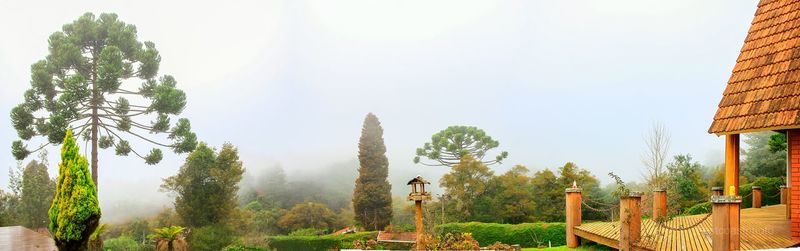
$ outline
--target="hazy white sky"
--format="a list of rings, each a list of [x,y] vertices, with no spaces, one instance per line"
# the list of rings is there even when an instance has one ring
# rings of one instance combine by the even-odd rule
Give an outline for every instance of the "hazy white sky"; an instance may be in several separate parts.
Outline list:
[[[608,181],[606,174],[612,170],[628,180],[640,179],[642,172],[643,135],[654,121],[662,121],[672,133],[672,154],[689,153],[705,164],[721,163],[723,155],[722,139],[706,133],[756,8],[757,1],[640,1],[222,1],[10,1],[0,0],[0,110],[6,115],[29,87],[30,65],[47,54],[47,36],[86,12],[115,12],[123,21],[137,25],[140,40],[154,41],[163,58],[159,74],[172,74],[189,98],[183,117],[189,117],[199,138],[216,147],[227,141],[239,147],[246,169],[255,170],[279,163],[296,177],[334,163],[344,163],[356,157],[361,124],[366,113],[375,112],[383,124],[393,183],[397,186],[413,174],[426,174],[435,182],[446,169],[413,165],[413,151],[429,139],[430,135],[452,124],[478,125],[501,142],[500,148],[511,153],[506,163],[492,167],[499,173],[518,163],[536,170],[556,167],[570,160]],[[100,155],[100,196],[105,208],[121,207],[121,197],[136,196],[156,204],[168,201],[157,189],[160,178],[175,174],[185,155],[166,154],[163,163],[152,167],[133,157],[115,157],[111,149]],[[9,146],[17,137],[8,119],[0,120],[0,188],[8,186],[7,169],[16,165]],[[49,171],[56,176],[55,158]],[[51,155],[57,155],[57,147],[50,147]]]

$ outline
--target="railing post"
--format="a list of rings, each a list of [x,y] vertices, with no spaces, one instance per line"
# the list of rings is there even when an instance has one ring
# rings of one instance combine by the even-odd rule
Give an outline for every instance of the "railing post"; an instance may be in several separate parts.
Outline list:
[[[629,195],[620,199],[620,222],[619,249],[625,251],[635,250],[633,249],[640,239],[641,229],[641,198],[642,194],[637,192],[631,192]]]
[[[653,191],[653,206],[652,219],[656,219],[668,216],[667,215],[667,197],[666,190],[662,189],[658,189]]]
[[[786,205],[787,193],[787,186],[785,185],[781,185],[780,188],[780,204]]]
[[[712,195],[716,196],[720,196],[723,195],[723,188],[721,187],[712,187]]]
[[[566,188],[566,237],[567,247],[572,248],[578,247],[580,241],[577,235],[576,236],[574,228],[581,225],[581,189],[577,187]]]
[[[760,187],[758,186],[754,186],[750,189],[752,189],[752,208],[761,208],[762,196],[762,191]]]
[[[712,249],[715,251],[721,251],[740,250],[740,212],[741,196],[712,196],[712,219],[713,223],[712,234]]]

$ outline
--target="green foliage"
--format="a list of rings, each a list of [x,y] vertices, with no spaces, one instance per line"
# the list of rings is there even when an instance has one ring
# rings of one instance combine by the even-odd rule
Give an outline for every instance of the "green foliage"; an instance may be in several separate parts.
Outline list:
[[[290,236],[316,236],[321,234],[325,232],[327,230],[322,229],[306,228],[301,228],[303,229],[298,229],[293,231],[288,234]]]
[[[135,240],[131,236],[123,235],[118,237],[105,240],[103,243],[104,250],[115,251],[140,251],[149,250],[149,249]]]
[[[296,205],[279,219],[278,225],[291,231],[299,229],[309,228],[330,230],[341,226],[338,226],[336,216],[326,205],[318,203],[309,202],[307,203],[301,203]]]
[[[773,135],[778,135],[772,132],[759,132],[757,133],[745,134],[744,142],[749,147],[743,151],[743,159],[742,168],[744,175],[751,179],[758,177],[785,177],[786,173],[786,149],[777,145],[785,144],[785,139],[783,139],[784,143],[778,142],[780,136],[776,136],[776,140],[772,140]]]
[[[519,244],[523,247],[538,247],[547,246],[549,242],[554,246],[564,245],[566,238],[565,223],[534,223],[512,224],[470,222],[468,223],[449,223],[440,225],[436,227],[436,233],[441,236],[450,233],[472,233],[472,237],[479,242],[481,246],[489,245],[498,242],[509,244]]]
[[[68,249],[85,247],[90,236],[98,225],[101,213],[98,202],[96,189],[89,173],[87,159],[80,154],[71,130],[67,130],[61,150],[61,161],[59,165],[59,174],[56,185],[56,194],[48,213],[50,221],[49,227],[57,245],[61,249]]]
[[[241,245],[235,244],[237,245],[230,245],[222,249],[222,251],[267,251],[267,249],[263,249],[265,248],[251,246]]]
[[[62,26],[62,30],[52,33],[48,39],[49,55],[31,65],[31,87],[23,94],[24,102],[11,109],[11,121],[20,139],[12,143],[12,153],[17,160],[25,159],[31,152],[23,142],[38,136],[45,137],[50,144],[61,143],[68,128],[75,130],[76,136],[86,132],[94,147],[105,149],[114,145],[114,137],[123,145],[123,136],[137,137],[159,146],[169,148],[178,153],[191,151],[196,145],[196,135],[189,130],[188,120],[179,123],[169,136],[170,144],[160,143],[142,136],[146,133],[161,133],[167,131],[168,121],[164,116],[179,116],[186,104],[185,93],[177,88],[175,79],[169,75],[157,78],[161,58],[153,42],[138,42],[136,26],[121,21],[115,13],[103,13],[98,17],[91,13],[86,13],[74,21]],[[162,158],[155,154],[140,156],[148,164],[158,163]],[[126,155],[131,151],[129,143],[115,148],[118,155]],[[135,97],[142,104],[134,104],[122,95]],[[134,86],[123,86],[123,83],[143,83],[138,89]],[[158,116],[156,122],[145,123],[152,114]],[[92,157],[95,161],[98,148],[92,148]],[[97,165],[92,165],[92,172],[96,171]],[[139,118],[143,121],[133,121]]]
[[[752,187],[755,186],[761,187],[762,195],[762,206],[773,205],[780,204],[780,196],[772,196],[780,193],[780,186],[785,184],[784,178],[779,177],[760,177],[755,179],[752,183],[742,184],[739,188],[739,193],[742,197],[741,208],[748,208],[752,207],[752,195],[750,195],[752,191]]]
[[[370,112],[366,117],[363,124],[361,136],[359,142],[359,175],[355,182],[352,200],[354,211],[355,220],[363,227],[368,230],[380,230],[389,224],[392,217],[392,208],[391,185],[387,180],[388,174],[388,160],[385,154],[386,148],[383,139],[383,130],[377,117]]]
[[[771,135],[769,141],[768,140],[768,145],[770,152],[777,152],[786,151],[787,149],[787,144],[786,135],[783,133],[777,133]]]
[[[440,185],[446,190],[446,196],[449,196],[455,205],[451,205],[456,218],[462,220],[477,220],[482,217],[482,213],[491,213],[486,210],[480,210],[479,206],[491,204],[491,200],[490,196],[486,196],[489,189],[489,182],[493,177],[493,173],[485,164],[469,155],[466,155],[461,158],[461,163],[453,166],[451,172],[443,175],[440,181]]]
[[[710,201],[706,202],[704,202],[694,205],[683,211],[683,215],[693,215],[710,213],[711,211],[711,207],[712,205]]]
[[[165,227],[153,229],[153,234],[149,235],[148,238],[157,240],[161,240],[172,241],[178,238],[185,230],[185,228],[180,226],[167,226],[169,227]]]
[[[358,240],[363,241],[377,238],[377,232],[358,232],[358,233],[339,235],[309,236],[275,236],[267,237],[267,241],[269,242],[269,247],[278,251],[291,251],[296,250],[319,251],[325,251],[333,249],[352,248],[353,241]]]
[[[242,162],[239,160],[238,151],[234,146],[228,143],[224,144],[218,154],[202,142],[187,158],[185,163],[180,169],[178,174],[165,179],[161,189],[176,193],[175,208],[185,224],[194,227],[211,225],[220,223],[233,212],[237,200],[238,184],[242,177],[244,170]]]
[[[489,165],[501,162],[508,157],[508,153],[504,151],[497,155],[492,160],[484,161],[487,151],[498,147],[500,143],[486,134],[483,130],[473,126],[451,126],[433,135],[430,142],[424,144],[422,148],[417,148],[414,163],[420,163],[431,166],[452,166],[458,164],[464,156],[468,155],[472,156],[484,164]],[[426,163],[420,162],[420,157],[424,157],[436,163]]]
[[[495,188],[492,203],[496,208],[494,211],[500,222],[514,224],[531,221],[536,213],[534,200],[536,200],[533,194],[533,190],[542,189],[532,185],[531,178],[527,176],[528,170],[525,166],[517,165],[503,175],[493,178],[492,182]]]
[[[51,180],[47,171],[47,166],[44,164],[33,159],[25,168],[22,173],[20,197],[21,215],[24,221],[24,226],[35,229],[48,226],[48,212],[49,208],[52,203],[55,192],[55,182]]]
[[[191,250],[204,251],[215,251],[220,250],[234,242],[236,238],[232,230],[226,226],[214,225],[198,228],[193,230],[189,238],[189,242]]]
[[[697,162],[693,162],[691,155],[678,155],[674,156],[674,160],[667,165],[668,170],[667,195],[669,196],[668,201],[668,208],[674,208],[680,211],[688,208],[703,201],[707,201],[710,195],[710,191],[708,190],[708,186],[702,178],[702,166]]]

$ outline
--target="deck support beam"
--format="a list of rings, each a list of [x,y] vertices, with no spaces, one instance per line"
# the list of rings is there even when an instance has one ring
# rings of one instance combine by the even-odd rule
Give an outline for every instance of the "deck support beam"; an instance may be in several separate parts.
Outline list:
[[[640,240],[641,236],[641,228],[642,224],[641,213],[641,193],[632,192],[626,197],[620,198],[620,220],[619,249],[625,251],[631,251],[636,249],[636,246]]]
[[[761,208],[762,196],[762,192],[761,187],[757,186],[753,186],[752,189],[752,207],[755,208]]]
[[[712,250],[717,251],[721,251],[740,250],[740,211],[741,197],[737,196],[712,196]]]
[[[572,248],[576,248],[581,243],[578,237],[575,233],[575,227],[580,226],[582,221],[581,216],[581,189],[576,187],[571,188],[567,188],[566,191],[566,237],[567,247]]]
[[[731,196],[739,196],[740,151],[740,134],[729,134],[724,136],[726,136],[725,167],[724,194]]]
[[[667,216],[667,197],[666,190],[662,189],[658,189],[653,192],[653,205],[652,218],[657,219]]]

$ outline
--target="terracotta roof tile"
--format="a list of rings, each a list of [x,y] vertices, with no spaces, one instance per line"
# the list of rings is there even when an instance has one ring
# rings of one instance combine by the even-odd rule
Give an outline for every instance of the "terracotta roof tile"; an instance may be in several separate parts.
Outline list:
[[[750,131],[800,128],[800,118],[797,114],[800,110],[800,0],[761,0],[759,4],[738,58],[725,89],[713,122],[709,129],[709,133],[724,134]]]

